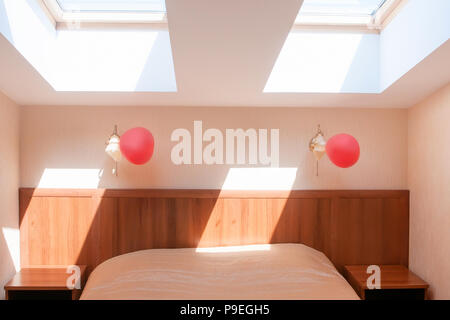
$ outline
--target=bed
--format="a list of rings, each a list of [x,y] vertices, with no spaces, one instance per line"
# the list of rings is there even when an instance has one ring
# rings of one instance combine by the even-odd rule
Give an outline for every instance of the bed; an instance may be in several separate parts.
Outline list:
[[[81,297],[82,300],[123,300],[138,299],[189,300],[211,299],[223,300],[268,300],[289,299],[328,300],[333,299],[344,300],[359,299],[351,287],[335,268],[328,258],[321,252],[301,244],[273,244],[230,247],[171,249],[152,249],[133,252],[112,258],[97,266],[90,276]]]

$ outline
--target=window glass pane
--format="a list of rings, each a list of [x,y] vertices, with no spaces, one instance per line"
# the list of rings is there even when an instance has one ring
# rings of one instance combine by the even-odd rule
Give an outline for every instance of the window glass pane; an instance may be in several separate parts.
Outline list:
[[[63,11],[98,12],[166,12],[165,4],[165,0],[57,0],[58,3]]]
[[[301,15],[332,15],[355,16],[371,15],[375,14],[378,9],[382,6],[385,0],[304,0],[303,4],[299,13]]]

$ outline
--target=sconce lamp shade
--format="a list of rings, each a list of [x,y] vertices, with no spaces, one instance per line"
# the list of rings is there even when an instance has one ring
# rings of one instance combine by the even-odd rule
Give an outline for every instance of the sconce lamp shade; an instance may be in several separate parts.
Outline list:
[[[114,161],[119,162],[121,159],[122,154],[120,148],[120,138],[115,132],[109,139],[107,143],[107,145],[105,151]]]
[[[316,159],[319,160],[325,155],[326,151],[326,142],[323,136],[324,135],[319,134],[315,139],[313,149],[312,151]]]
[[[313,153],[317,161],[318,161],[325,155],[326,151],[326,143],[327,143],[319,126],[318,132],[317,133],[311,140],[309,145],[310,149]]]
[[[319,176],[319,162],[321,158],[325,155],[326,151],[326,145],[327,143],[322,132],[320,128],[320,125],[318,125],[318,130],[316,134],[311,140],[309,144],[309,148],[310,150],[313,154],[316,160],[317,166],[316,172],[316,176]]]

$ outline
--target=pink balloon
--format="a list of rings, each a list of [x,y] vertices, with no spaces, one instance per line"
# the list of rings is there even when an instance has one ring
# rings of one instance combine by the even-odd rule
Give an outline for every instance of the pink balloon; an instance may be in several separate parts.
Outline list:
[[[154,138],[152,134],[146,129],[141,127],[137,127],[127,131],[121,136],[120,141],[120,149],[125,158],[132,163],[138,165],[142,165],[148,162],[152,156],[154,151]]]
[[[337,166],[343,168],[347,168],[352,166],[359,160],[360,154],[360,147],[358,142],[353,136],[346,134],[338,134],[329,139],[326,145],[326,152],[330,160]]]

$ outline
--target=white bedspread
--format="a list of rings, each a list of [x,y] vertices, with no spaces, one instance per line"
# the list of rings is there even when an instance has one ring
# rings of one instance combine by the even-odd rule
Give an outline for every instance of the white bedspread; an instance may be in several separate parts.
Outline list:
[[[323,253],[301,244],[276,244],[226,248],[202,249],[154,249],[135,252],[115,257],[104,262],[92,272],[82,295],[81,299],[203,299],[268,299],[359,299],[356,294]]]

